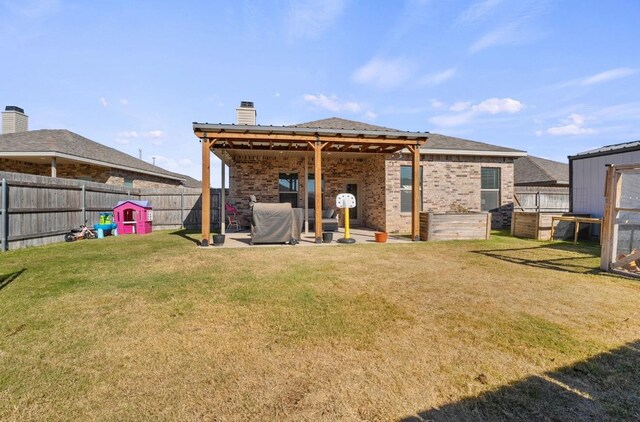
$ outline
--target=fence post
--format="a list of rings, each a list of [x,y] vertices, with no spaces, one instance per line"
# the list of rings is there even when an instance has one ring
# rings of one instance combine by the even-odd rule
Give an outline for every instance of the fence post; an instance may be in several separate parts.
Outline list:
[[[2,251],[5,252],[8,250],[8,223],[9,219],[8,212],[8,185],[7,181],[4,177],[1,182],[0,201],[1,205],[0,206],[1,219],[0,224],[0,239]]]
[[[537,212],[540,212],[540,205],[541,207],[540,200],[541,200],[540,196],[540,192],[539,190],[536,194],[536,208]]]
[[[180,196],[180,216],[181,228],[184,229],[184,191],[181,191]]]
[[[82,223],[80,224],[84,224],[86,220],[86,189],[85,184],[82,185],[81,194],[81,198],[82,218]]]

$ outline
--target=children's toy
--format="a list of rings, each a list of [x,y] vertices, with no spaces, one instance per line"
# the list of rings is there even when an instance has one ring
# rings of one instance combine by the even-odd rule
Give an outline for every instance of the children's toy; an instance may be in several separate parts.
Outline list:
[[[146,234],[152,232],[153,211],[149,201],[144,201],[128,200],[126,201],[120,201],[114,208],[114,220],[117,226],[117,231],[119,235],[128,234]]]
[[[117,237],[117,225],[114,221],[113,213],[109,212],[100,213],[99,224],[94,225],[94,229],[97,233],[97,237],[100,239],[106,235],[111,234]]]

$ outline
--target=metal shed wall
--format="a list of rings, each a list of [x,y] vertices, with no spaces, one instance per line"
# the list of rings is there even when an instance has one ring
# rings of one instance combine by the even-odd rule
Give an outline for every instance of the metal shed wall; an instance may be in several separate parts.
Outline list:
[[[572,212],[583,214],[590,214],[594,217],[601,218],[604,214],[604,191],[606,171],[606,164],[631,164],[640,163],[640,150],[607,155],[583,158],[575,158],[571,160],[572,166],[572,176],[571,185],[572,195],[571,200]]]

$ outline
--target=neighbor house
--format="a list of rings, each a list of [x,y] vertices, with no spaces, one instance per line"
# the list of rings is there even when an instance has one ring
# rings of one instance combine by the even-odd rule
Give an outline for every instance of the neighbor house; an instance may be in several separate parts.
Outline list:
[[[45,176],[79,179],[134,188],[155,188],[181,186],[201,186],[198,182],[187,176],[171,172],[67,130],[52,130],[48,129],[27,131],[27,117],[22,109],[10,105],[2,114],[3,120],[3,133],[0,137],[0,170],[5,171]]]
[[[579,153],[569,157],[571,188],[570,193],[571,211],[575,213],[588,214],[594,217],[604,217],[604,200],[606,169],[607,164],[640,164],[640,141],[634,141],[611,145]]]
[[[276,127],[256,125],[254,120],[246,119],[246,114],[256,115],[251,103],[244,103],[238,110],[238,125],[194,123],[194,133],[203,141],[203,162],[207,161],[208,148],[230,168],[230,199],[244,218],[249,219],[249,195],[255,195],[260,202],[290,202],[294,207],[314,209],[318,203],[324,209],[334,208],[336,195],[345,191],[356,195],[358,207],[350,212],[351,223],[386,232],[414,233],[415,217],[412,212],[413,186],[419,187],[416,195],[419,211],[447,212],[454,211],[492,211],[494,227],[508,226],[514,199],[514,159],[527,155],[524,151],[448,136],[423,132],[407,132],[334,117],[297,125]],[[316,186],[321,186],[322,198],[316,199]],[[320,168],[322,176],[320,183],[316,183],[315,175]],[[413,184],[413,174],[421,180]],[[209,171],[204,168],[203,181]],[[418,164],[414,173],[414,161]]]
[[[569,211],[569,164],[529,155],[517,158],[514,162],[515,200],[515,209],[526,211]]]

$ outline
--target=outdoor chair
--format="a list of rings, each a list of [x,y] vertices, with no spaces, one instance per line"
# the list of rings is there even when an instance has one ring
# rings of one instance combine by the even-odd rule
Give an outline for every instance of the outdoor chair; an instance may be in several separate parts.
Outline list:
[[[241,231],[242,229],[237,218],[237,216],[235,213],[231,214],[227,215],[228,220],[227,231],[231,231],[232,227],[236,231]]]

